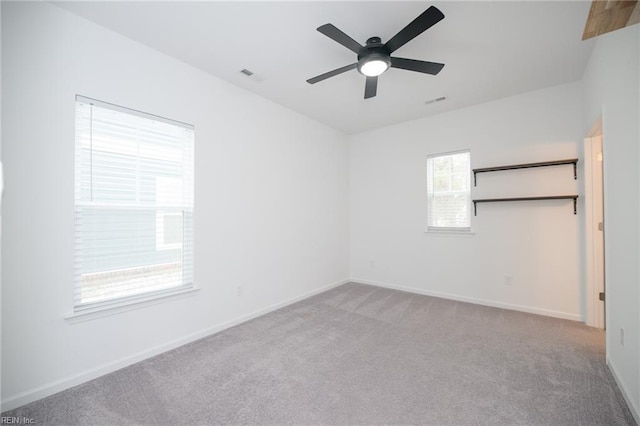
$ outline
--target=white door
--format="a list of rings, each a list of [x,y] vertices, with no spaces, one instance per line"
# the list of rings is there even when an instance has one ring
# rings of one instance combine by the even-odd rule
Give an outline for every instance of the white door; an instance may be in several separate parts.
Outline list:
[[[592,326],[605,329],[605,305],[604,300],[605,288],[604,211],[604,190],[603,179],[604,175],[603,164],[603,138],[601,133],[585,139],[585,217],[586,267],[587,295],[586,299],[587,307],[586,324]]]

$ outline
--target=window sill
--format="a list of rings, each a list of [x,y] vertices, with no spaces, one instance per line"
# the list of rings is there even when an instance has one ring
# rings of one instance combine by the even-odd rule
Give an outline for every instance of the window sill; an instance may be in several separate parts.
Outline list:
[[[424,234],[429,236],[444,237],[463,237],[461,238],[468,237],[473,237],[475,234],[475,232],[469,231],[463,231],[441,230],[424,230]]]
[[[184,298],[192,295],[200,289],[196,287],[180,290],[174,292],[158,295],[151,295],[147,297],[134,300],[128,300],[116,303],[75,312],[65,315],[65,319],[71,324],[92,320],[118,314],[124,312],[130,311],[157,304]]]

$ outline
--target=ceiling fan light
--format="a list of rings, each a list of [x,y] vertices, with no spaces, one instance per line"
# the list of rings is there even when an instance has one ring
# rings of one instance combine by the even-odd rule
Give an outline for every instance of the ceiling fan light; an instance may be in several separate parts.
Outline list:
[[[378,76],[385,72],[389,67],[388,62],[381,59],[374,59],[364,62],[360,67],[360,72],[368,77],[373,77]]]

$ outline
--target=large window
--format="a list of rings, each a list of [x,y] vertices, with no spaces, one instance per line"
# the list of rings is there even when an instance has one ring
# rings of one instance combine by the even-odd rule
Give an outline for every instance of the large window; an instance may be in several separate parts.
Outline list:
[[[192,287],[193,231],[193,126],[91,99],[76,96],[75,210],[75,275],[74,312],[80,312],[102,306],[108,306],[185,290]]]
[[[428,219],[427,230],[432,231],[438,230],[443,231],[470,231],[470,151],[459,152],[427,156],[427,182],[428,210],[427,215]]]

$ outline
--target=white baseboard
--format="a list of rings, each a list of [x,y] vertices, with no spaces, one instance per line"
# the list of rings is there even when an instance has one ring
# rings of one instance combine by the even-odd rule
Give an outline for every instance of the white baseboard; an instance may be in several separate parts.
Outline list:
[[[38,400],[118,370],[133,364],[219,332],[276,310],[350,282],[348,278],[275,304],[231,320],[182,337],[152,348],[139,352],[118,360],[78,374],[14,395],[2,400],[0,412],[4,412]]]
[[[608,367],[611,372],[613,377],[625,400],[629,409],[633,416],[636,422],[636,424],[640,425],[640,410],[636,404],[629,396],[626,390],[626,384],[621,379],[622,376],[619,375],[615,366],[607,355],[606,362]]]
[[[353,277],[350,281],[354,282],[403,291],[418,294],[458,301],[476,304],[493,307],[524,312],[540,315],[582,322],[583,318],[582,315],[520,305],[505,303],[482,299],[420,289],[416,288],[397,285],[383,282],[375,281]]]

